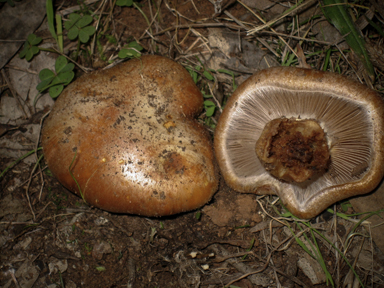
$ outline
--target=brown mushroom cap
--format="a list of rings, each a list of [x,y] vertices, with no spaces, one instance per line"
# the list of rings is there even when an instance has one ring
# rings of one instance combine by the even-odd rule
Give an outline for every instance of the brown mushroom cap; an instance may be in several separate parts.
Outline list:
[[[277,194],[289,210],[295,215],[302,218],[312,218],[332,204],[343,199],[372,191],[382,179],[384,172],[384,106],[382,98],[374,91],[363,85],[337,74],[313,70],[288,67],[276,67],[257,72],[238,87],[226,105],[216,128],[214,145],[217,160],[221,171],[228,185],[237,191],[260,194]],[[271,120],[281,118],[312,119],[317,121],[326,134],[330,156],[329,169],[320,176],[302,183],[289,183],[273,176],[265,169],[255,152],[255,146],[266,124]]]
[[[83,196],[88,203],[111,212],[128,213],[150,216],[164,216],[195,209],[209,201],[217,188],[218,180],[214,157],[208,133],[194,118],[202,109],[203,97],[186,70],[180,65],[170,59],[158,56],[143,56],[139,59],[132,60],[104,71],[97,71],[81,77],[66,88],[56,102],[43,128],[42,143],[45,158],[52,173],[68,189],[80,195],[77,185],[68,170],[74,158],[71,170],[81,189]]]

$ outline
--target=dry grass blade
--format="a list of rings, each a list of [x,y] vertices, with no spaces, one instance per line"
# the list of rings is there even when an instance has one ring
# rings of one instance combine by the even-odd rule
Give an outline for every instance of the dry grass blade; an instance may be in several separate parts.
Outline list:
[[[291,16],[296,13],[300,10],[310,6],[316,2],[318,1],[314,0],[311,0],[309,1],[299,1],[299,3],[295,5],[291,8],[289,9],[281,15],[267,22],[265,22],[261,17],[258,19],[265,23],[264,24],[252,29],[249,29],[247,32],[248,36],[256,33],[269,27],[270,28],[276,23],[280,20],[285,18],[286,17]],[[238,2],[245,6],[246,5],[239,0],[238,1]]]

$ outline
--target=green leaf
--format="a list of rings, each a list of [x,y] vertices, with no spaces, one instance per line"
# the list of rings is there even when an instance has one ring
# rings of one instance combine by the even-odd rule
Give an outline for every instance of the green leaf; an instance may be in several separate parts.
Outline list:
[[[364,65],[366,69],[372,80],[373,80],[375,75],[373,66],[369,58],[369,56],[365,47],[365,42],[361,34],[357,29],[348,12],[346,3],[342,0],[322,0],[321,8],[327,20],[335,26],[343,36],[348,44],[360,59]]]
[[[127,48],[124,48],[119,51],[118,56],[123,59],[125,58],[140,57],[141,55],[138,51],[144,50],[142,49],[144,48],[135,41],[131,41],[127,46]],[[132,48],[134,49],[129,49]]]
[[[33,45],[35,45],[39,44],[42,40],[42,38],[38,37],[34,34],[29,34],[27,38],[27,40],[24,44],[24,48],[23,49],[20,53],[19,56],[20,58],[24,58],[24,56],[26,60],[29,61],[33,58],[33,56],[39,52],[41,50],[37,47]]]
[[[38,37],[34,34],[29,34],[27,39],[30,44],[30,45],[34,46],[39,44],[42,40],[42,38],[40,37]]]
[[[26,41],[24,45],[24,47],[22,51],[20,52],[19,56],[20,58],[24,58],[26,55],[29,49],[28,48],[28,42]]]
[[[62,73],[69,71],[72,71],[74,69],[75,65],[73,63],[69,63],[59,72]]]
[[[344,201],[340,203],[342,209],[345,213],[351,206],[352,208],[352,206],[349,201]]]
[[[29,49],[26,54],[26,57],[25,57],[27,61],[30,61],[33,57],[34,54],[33,53],[31,49]]]
[[[41,81],[36,87],[37,90],[41,92],[44,91],[51,82],[53,78],[49,78],[51,79],[46,79]]]
[[[191,69],[193,68],[186,67],[187,70],[192,78],[194,83],[197,84],[198,77],[198,73],[195,71]]]
[[[71,13],[69,16],[69,21],[67,21],[71,23],[71,25],[77,24],[77,22],[81,19],[81,15],[80,15],[76,13]]]
[[[134,50],[132,49],[128,49],[124,48],[120,50],[118,54],[119,58],[123,59],[125,58],[140,57],[141,54]]]
[[[223,69],[218,69],[217,72],[222,73],[229,75],[233,77],[235,76],[235,73],[229,70]]]
[[[205,70],[203,73],[203,74],[208,80],[213,81],[214,79],[214,78],[210,72]]]
[[[76,27],[73,28],[69,30],[67,35],[70,40],[73,40],[77,38],[79,33],[79,29]]]
[[[129,57],[133,56],[132,55],[129,51],[128,53],[129,49],[126,49],[124,48],[120,50],[118,54],[118,57],[122,59]]]
[[[206,100],[205,99],[204,104],[206,111],[206,115],[207,117],[211,117],[214,114],[216,106],[215,105],[212,101],[208,100]]]
[[[106,268],[102,266],[98,266],[97,268],[96,266],[96,270],[100,272],[105,271],[106,271]]]
[[[60,94],[63,91],[64,87],[63,85],[59,85],[51,87],[49,89],[49,95],[53,98],[57,98]]]
[[[83,43],[87,43],[89,40],[89,36],[84,30],[80,30],[79,33],[79,40]]]
[[[66,58],[64,56],[60,55],[56,60],[55,65],[55,69],[56,73],[59,73],[67,64],[68,63]]]
[[[70,30],[74,27],[74,23],[71,21],[65,21],[64,24],[65,29],[69,31]]]
[[[96,28],[93,26],[86,26],[88,27],[84,27],[81,31],[82,31],[86,33],[90,36],[94,34],[96,32]]]
[[[82,17],[81,18],[77,23],[77,25],[81,28],[82,28],[90,24],[93,20],[93,19],[90,15],[86,15]]]
[[[49,69],[46,68],[40,71],[39,76],[40,80],[44,80],[51,79],[51,80],[55,77],[55,73]]]
[[[365,16],[365,18],[376,31],[383,37],[384,37],[384,33],[383,29],[369,18]]]
[[[105,35],[106,39],[107,37],[108,42],[112,44],[116,44],[117,43],[117,39],[112,35]]]
[[[53,38],[57,41],[57,35],[54,26],[54,13],[52,0],[47,0],[46,3],[46,7],[47,17],[48,27],[51,34]]]
[[[129,48],[133,48],[139,51],[142,51],[143,49],[143,47],[135,41],[133,41],[129,43],[128,46]]]
[[[213,105],[212,107],[210,107],[206,108],[206,116],[209,117],[210,117],[214,114],[215,108]]]
[[[34,46],[32,46],[30,50],[32,53],[34,55],[38,53],[40,51],[38,47]]]
[[[55,79],[58,79],[59,82],[65,85],[67,85],[73,80],[74,76],[74,72],[72,71],[66,71],[68,72],[61,73],[57,75]]]
[[[205,100],[204,103],[205,107],[208,107],[215,106],[215,103],[209,100]]]
[[[63,53],[63,34],[62,19],[60,14],[56,14],[55,17],[56,21],[57,37],[57,43],[59,47],[60,52]]]

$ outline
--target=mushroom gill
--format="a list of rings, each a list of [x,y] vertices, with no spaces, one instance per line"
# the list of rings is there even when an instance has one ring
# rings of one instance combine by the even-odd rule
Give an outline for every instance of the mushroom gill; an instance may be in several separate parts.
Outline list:
[[[237,89],[228,102],[218,123],[215,133],[215,150],[221,172],[229,186],[238,191],[263,194],[268,193],[277,194],[292,213],[301,218],[311,218],[332,204],[342,199],[372,191],[383,177],[384,172],[383,167],[384,157],[383,148],[384,104],[380,96],[374,91],[363,85],[336,74],[307,69],[284,67],[277,67],[260,71],[249,78]],[[315,167],[311,164],[301,169],[301,175],[297,172],[287,172],[288,167],[277,163],[286,156],[280,154],[276,158],[276,152],[271,153],[269,143],[276,135],[276,127],[268,123],[281,122],[285,119],[299,123],[303,121],[313,121],[319,125],[315,134],[323,132],[323,138],[326,144],[315,144],[303,141],[286,140],[275,145],[295,156],[290,158],[301,163],[307,161],[295,159],[305,159],[305,152],[322,154],[323,161]],[[325,149],[320,152],[311,149],[316,145]],[[281,169],[271,173],[271,164],[274,168],[279,165]],[[291,131],[285,134],[295,133],[301,137],[306,133]]]
[[[44,124],[42,135],[42,145],[46,161],[53,174],[68,189],[83,197],[90,204],[110,212],[138,214],[148,216],[165,216],[198,208],[210,200],[217,188],[218,183],[217,170],[209,134],[205,130],[194,118],[202,109],[203,97],[187,71],[180,65],[168,58],[157,56],[143,56],[139,59],[131,60],[104,71],[98,71],[82,76],[66,88],[56,102],[48,118]]]

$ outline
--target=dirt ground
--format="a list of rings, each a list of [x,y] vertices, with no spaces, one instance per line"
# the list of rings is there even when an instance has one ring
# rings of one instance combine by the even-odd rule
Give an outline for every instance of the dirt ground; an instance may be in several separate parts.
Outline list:
[[[277,212],[286,212],[276,196],[260,196],[238,193],[228,187],[221,176],[218,190],[210,202],[198,210],[167,217],[151,218],[132,215],[111,213],[86,205],[82,199],[64,188],[51,174],[43,159],[36,169],[35,158],[26,162],[20,161],[0,177],[0,287],[165,287],[384,287],[384,255],[380,249],[384,240],[380,231],[374,243],[370,233],[374,229],[368,220],[361,224],[358,217],[338,217],[327,211],[305,223],[290,217],[280,217]],[[223,104],[237,86],[258,69],[281,64],[290,51],[287,47],[297,48],[298,57],[290,65],[303,65],[301,52],[307,55],[306,62],[316,69],[323,69],[327,51],[332,51],[327,70],[336,71],[355,79],[366,79],[360,64],[332,26],[327,22],[319,9],[317,1],[305,1],[308,5],[274,24],[274,30],[264,29],[257,34],[247,34],[246,29],[263,25],[254,13],[258,13],[268,22],[294,5],[296,1],[242,1],[246,5],[230,0],[215,1],[205,0],[139,1],[140,10],[133,6],[111,8],[112,1],[94,1],[86,6],[92,11],[104,10],[100,25],[100,43],[92,56],[80,54],[77,61],[84,69],[76,68],[76,77],[89,71],[103,68],[117,59],[117,52],[128,42],[135,40],[143,46],[142,54],[159,54],[175,60],[185,66],[200,65],[214,70],[225,69],[236,72],[236,77],[216,73],[215,85],[210,85],[202,78],[196,85],[207,93],[213,93],[218,102]],[[40,126],[44,114],[50,110],[51,103],[37,110],[29,117],[20,116],[23,120],[12,125],[2,122],[0,139],[10,141],[16,145],[0,153],[0,173],[19,157],[9,153],[19,150],[24,154],[39,147],[39,143],[28,138],[30,130]],[[4,77],[24,60],[18,59],[2,67],[1,105],[5,105],[5,97],[13,97],[12,86]],[[369,26],[363,28],[363,32],[377,52],[383,51],[381,36]],[[198,117],[212,135],[221,111],[216,106],[216,113],[210,118],[204,113]],[[33,32],[51,46],[55,43],[48,30],[45,19]],[[344,202],[330,207],[343,215],[352,214],[359,210]],[[83,3],[83,1],[55,1],[54,9],[62,11]],[[383,88],[383,68],[376,67],[376,81],[371,86],[380,92]],[[73,55],[77,43],[65,38],[64,46],[69,55]],[[318,15],[302,25],[302,31],[294,35],[290,27],[313,16]],[[358,6],[371,7],[374,1],[362,1],[353,8],[356,13],[362,13]],[[37,70],[36,58],[26,70]],[[383,16],[377,11],[375,21],[382,24]],[[39,56],[58,57],[52,53],[40,52]],[[107,34],[115,37],[117,42],[108,42]],[[141,10],[151,22],[150,30]],[[0,12],[6,8],[7,3],[0,3]],[[14,9],[27,0],[20,0]],[[312,41],[301,41],[307,36]],[[375,223],[382,223],[379,216]]]

